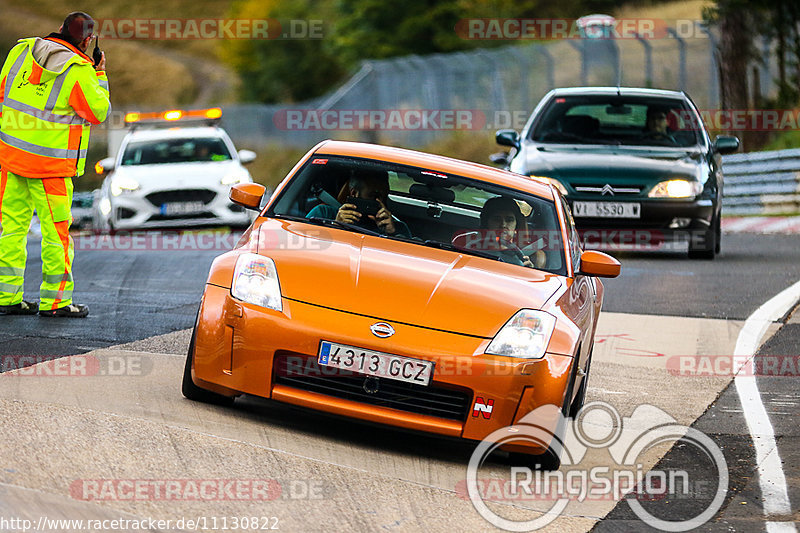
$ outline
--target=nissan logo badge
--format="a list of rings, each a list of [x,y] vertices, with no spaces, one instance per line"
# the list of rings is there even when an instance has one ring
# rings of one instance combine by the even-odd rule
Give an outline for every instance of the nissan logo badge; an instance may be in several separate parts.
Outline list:
[[[394,328],[390,324],[383,322],[379,322],[370,326],[371,332],[376,336],[380,338],[387,338],[393,335],[395,332]]]

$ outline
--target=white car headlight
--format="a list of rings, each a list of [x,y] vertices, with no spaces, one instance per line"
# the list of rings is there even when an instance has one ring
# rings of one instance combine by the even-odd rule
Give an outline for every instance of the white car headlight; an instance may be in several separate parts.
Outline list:
[[[702,191],[703,187],[701,183],[694,181],[690,181],[682,179],[673,179],[658,183],[649,193],[647,197],[656,198],[688,198],[697,196]]]
[[[113,178],[110,186],[112,195],[118,196],[124,192],[131,192],[139,188],[139,183],[135,179],[123,176]]]
[[[516,313],[501,329],[492,340],[486,350],[487,354],[507,356],[512,357],[537,359],[544,356],[555,326],[556,318],[546,312],[527,309],[523,309]]]
[[[232,296],[242,301],[282,312],[282,300],[280,286],[274,261],[267,257],[250,253],[240,255],[236,264],[231,291]]]
[[[225,175],[220,181],[221,185],[233,185],[241,183],[245,183],[250,181],[249,174],[245,171],[233,171]]]

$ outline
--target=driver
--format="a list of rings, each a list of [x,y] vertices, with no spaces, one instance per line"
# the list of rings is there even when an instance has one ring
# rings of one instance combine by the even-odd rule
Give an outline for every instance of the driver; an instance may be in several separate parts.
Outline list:
[[[647,111],[645,130],[644,134],[648,138],[676,142],[668,126],[667,116],[667,112],[664,108],[650,106]]]
[[[378,202],[377,214],[364,216],[353,203],[344,203],[338,208],[324,204],[316,206],[307,214],[307,218],[317,217],[337,220],[344,223],[353,224],[387,235],[411,238],[411,233],[407,225],[393,216],[387,206],[389,189],[388,175],[385,171],[357,170],[345,186],[348,191],[347,197],[359,198]]]
[[[514,244],[518,228],[526,228],[525,219],[518,204],[511,197],[495,197],[486,201],[480,216],[481,228],[494,233],[498,240],[499,248],[499,257],[506,262],[532,268],[543,268],[546,263],[546,253],[542,250],[535,251],[532,258],[524,253]]]

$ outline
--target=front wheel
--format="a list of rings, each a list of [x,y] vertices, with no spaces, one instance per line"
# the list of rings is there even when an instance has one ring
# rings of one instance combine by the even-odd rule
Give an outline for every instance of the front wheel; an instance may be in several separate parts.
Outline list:
[[[720,219],[718,215],[714,215],[709,229],[704,233],[702,242],[698,242],[694,237],[690,237],[688,256],[691,259],[696,259],[713,260],[716,254],[720,252],[721,229]]]
[[[194,355],[195,343],[196,326],[195,326],[190,343],[187,355],[182,382],[182,393],[186,398],[191,400],[215,405],[228,406],[233,405],[234,401],[233,397],[224,396],[202,388],[197,386],[193,381],[191,374],[192,363]]]

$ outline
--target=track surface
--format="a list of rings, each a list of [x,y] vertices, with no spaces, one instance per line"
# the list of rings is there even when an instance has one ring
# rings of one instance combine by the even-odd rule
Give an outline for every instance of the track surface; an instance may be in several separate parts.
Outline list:
[[[332,418],[249,397],[229,409],[194,404],[180,398],[179,383],[188,336],[209,265],[220,250],[135,251],[105,248],[76,250],[76,301],[90,305],[91,316],[84,320],[49,320],[36,317],[0,317],[0,354],[54,356],[86,353],[104,369],[128,365],[128,373],[80,378],[3,374],[0,390],[1,428],[5,439],[0,448],[0,516],[83,518],[156,517],[175,520],[181,517],[248,515],[278,517],[281,530],[323,529],[452,530],[454,524],[472,532],[490,527],[463,496],[464,467],[472,450],[458,444]],[[800,278],[796,236],[725,235],[722,257],[710,262],[687,261],[681,252],[621,253],[623,276],[606,282],[607,294],[587,399],[606,401],[628,417],[640,403],[659,407],[679,422],[707,433],[723,449],[732,480],[724,506],[705,530],[764,531],[752,444],[729,375],[704,378],[677,376],[667,371],[670,359],[682,356],[731,354],[742,321],[766,300]],[[270,479],[281,485],[281,496],[273,502],[231,501],[87,501],[69,489],[86,479],[188,479]],[[796,375],[759,379],[759,386],[778,438],[778,450],[784,461],[794,515],[777,518],[784,521],[800,520],[800,442],[795,420],[799,396]],[[565,531],[635,531],[647,529],[623,501],[573,501],[551,529]],[[715,475],[682,447],[655,449],[642,461],[648,467],[669,465],[695,470],[712,482]],[[796,355],[800,344],[800,324],[790,323],[779,330],[761,349],[761,354]],[[690,516],[697,510],[683,502],[661,500],[650,503],[653,514],[674,520]],[[547,508],[543,503],[496,500],[506,516],[531,518]],[[30,243],[26,295],[36,297],[40,266],[36,241]],[[487,465],[487,477],[508,475],[508,466],[495,462]],[[588,453],[588,464],[606,464],[600,453]],[[37,455],[19,454],[36,443]]]

